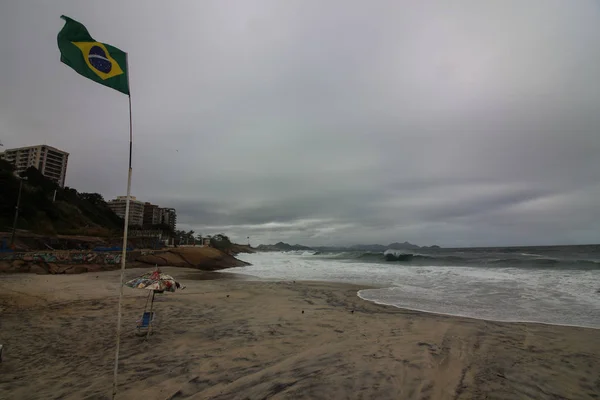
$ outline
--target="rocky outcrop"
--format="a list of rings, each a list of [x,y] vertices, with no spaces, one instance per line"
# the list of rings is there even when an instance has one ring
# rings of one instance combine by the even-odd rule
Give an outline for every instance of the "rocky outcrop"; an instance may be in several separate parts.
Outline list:
[[[252,247],[248,245],[236,244],[232,244],[230,248],[228,249],[227,253],[234,256],[241,253],[247,253],[249,254],[256,253],[256,250],[252,248]]]
[[[209,271],[213,271],[222,269],[245,266],[249,264],[219,250],[211,247],[204,247],[200,248],[177,248],[169,250],[166,254],[161,254],[160,257],[164,258],[168,265],[193,268]]]
[[[165,257],[164,257],[160,255],[143,255],[136,258],[136,261],[138,261],[142,263],[147,264],[159,266],[165,266],[169,265]]]

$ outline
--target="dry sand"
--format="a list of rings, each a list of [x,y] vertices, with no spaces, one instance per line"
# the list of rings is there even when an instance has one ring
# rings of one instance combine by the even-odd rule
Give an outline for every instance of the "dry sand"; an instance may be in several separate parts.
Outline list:
[[[199,280],[221,275],[180,268],[162,268],[188,285],[184,291],[159,295],[155,305],[158,316],[155,332],[148,341],[135,335],[135,323],[144,308],[146,291],[125,288],[125,296],[118,399],[129,399],[415,399],[592,399],[600,397],[600,330],[525,323],[499,323],[422,313],[371,304],[356,297],[356,286],[306,282],[255,282],[237,279]],[[110,399],[114,357],[118,270],[96,274],[50,276],[26,274],[3,275],[0,284],[0,344],[4,345],[4,360],[0,365],[0,399]],[[127,270],[128,278],[146,270]]]

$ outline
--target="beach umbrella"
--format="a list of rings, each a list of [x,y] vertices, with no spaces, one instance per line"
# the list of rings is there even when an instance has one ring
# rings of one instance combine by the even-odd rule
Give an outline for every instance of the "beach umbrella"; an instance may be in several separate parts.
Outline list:
[[[126,286],[137,289],[151,290],[148,297],[141,320],[138,321],[138,331],[143,328],[148,329],[146,335],[147,339],[149,336],[152,328],[152,324],[155,315],[153,309],[154,298],[156,293],[162,293],[166,291],[170,292],[174,292],[178,289],[182,289],[186,288],[178,282],[171,276],[163,273],[157,268],[153,271],[151,271],[144,274],[125,283]],[[150,309],[148,312],[148,303],[151,296]]]
[[[132,288],[150,290],[161,293],[165,291],[174,292],[178,289],[183,289],[184,287],[171,276],[160,272],[161,271],[157,268],[153,271],[148,272],[125,283],[125,285]]]

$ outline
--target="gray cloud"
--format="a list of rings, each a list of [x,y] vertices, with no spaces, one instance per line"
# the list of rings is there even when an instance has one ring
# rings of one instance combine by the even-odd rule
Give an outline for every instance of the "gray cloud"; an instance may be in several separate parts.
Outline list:
[[[126,192],[128,114],[126,97],[80,77],[59,61],[56,39],[63,13],[84,22],[94,37],[130,52],[134,127],[134,163],[133,192],[138,198],[177,208],[180,228],[209,233],[224,231],[240,241],[250,235],[253,242],[285,241],[319,244],[404,241],[452,246],[598,242],[600,209],[598,201],[600,162],[600,81],[596,78],[600,59],[600,8],[595,1],[568,2],[540,0],[524,4],[514,1],[405,2],[389,1],[267,1],[228,3],[186,1],[167,6],[159,2],[103,2],[102,6],[72,1],[3,3],[0,7],[0,34],[4,39],[0,44],[0,139],[8,147],[45,142],[71,152],[67,184],[83,191],[97,191],[109,198]]]

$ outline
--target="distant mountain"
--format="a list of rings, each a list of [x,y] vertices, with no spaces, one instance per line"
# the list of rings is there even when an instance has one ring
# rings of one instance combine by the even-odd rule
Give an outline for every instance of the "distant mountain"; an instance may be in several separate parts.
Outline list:
[[[439,249],[439,246],[421,247],[405,241],[404,243],[395,242],[388,245],[374,244],[360,244],[347,247],[341,246],[318,246],[308,247],[300,245],[290,245],[286,243],[280,242],[274,245],[261,245],[256,248],[259,251],[282,251],[305,250],[314,250],[328,252],[360,251],[369,252],[384,252],[389,249],[396,250],[407,250],[430,249]]]
[[[361,244],[357,245],[353,245],[346,249],[348,250],[353,251],[360,251],[379,252],[383,252],[388,249],[388,247],[384,245],[376,244],[372,244],[366,245]]]
[[[258,251],[287,251],[308,250],[312,250],[312,248],[296,244],[297,245],[292,245],[283,242],[279,242],[274,245],[260,245],[255,249]]]
[[[391,243],[388,247],[388,249],[401,250],[412,249],[410,250],[416,249],[420,249],[421,247],[417,245],[412,244],[406,241],[403,243],[397,243],[399,242]]]
[[[367,245],[362,244],[350,246],[349,248],[345,250],[356,251],[383,252],[389,249],[396,250],[416,250],[421,248],[420,246],[412,244],[406,241],[403,243],[395,242],[388,245],[375,244],[371,244]]]

